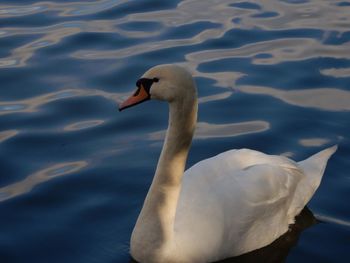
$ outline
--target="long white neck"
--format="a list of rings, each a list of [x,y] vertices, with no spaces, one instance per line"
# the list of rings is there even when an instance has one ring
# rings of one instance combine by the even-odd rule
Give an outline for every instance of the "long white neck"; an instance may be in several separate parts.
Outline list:
[[[157,257],[159,253],[168,249],[172,244],[174,229],[174,223],[177,205],[181,188],[181,184],[186,162],[194,131],[197,117],[197,100],[196,95],[190,95],[179,101],[170,102],[169,123],[164,145],[160,156],[154,178],[146,198],[132,235],[131,242],[131,254],[138,260],[151,257]]]

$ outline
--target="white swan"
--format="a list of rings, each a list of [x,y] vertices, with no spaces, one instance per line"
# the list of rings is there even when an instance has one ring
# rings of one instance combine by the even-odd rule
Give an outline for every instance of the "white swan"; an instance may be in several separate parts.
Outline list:
[[[137,83],[137,92],[120,105],[120,111],[149,99],[165,100],[170,104],[169,124],[163,148],[158,163],[154,178],[137,221],[131,237],[131,256],[140,263],[195,263],[212,262],[246,253],[267,245],[286,232],[288,228],[310,199],[319,185],[328,160],[336,150],[336,146],[324,150],[298,163],[282,156],[274,156],[247,149],[231,150],[200,162],[184,172],[185,164],[195,128],[197,115],[197,93],[192,76],[183,68],[175,65],[161,65],[149,69]]]

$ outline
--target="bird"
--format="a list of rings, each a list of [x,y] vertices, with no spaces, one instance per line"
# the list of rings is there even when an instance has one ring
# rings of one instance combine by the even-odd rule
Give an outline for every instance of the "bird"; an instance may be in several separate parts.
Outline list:
[[[168,128],[153,179],[131,235],[130,244],[130,253],[133,259],[141,263],[209,263],[244,254],[266,246],[288,231],[290,225],[294,223],[295,218],[304,208],[320,185],[328,160],[337,149],[336,145],[323,150],[302,161],[296,162],[284,156],[272,155],[249,149],[234,149],[226,151],[197,163],[185,171],[186,162],[196,126],[198,106],[196,84],[191,74],[185,67],[174,64],[165,64],[155,66],[146,71],[136,83],[136,91],[127,99],[118,105],[120,111],[153,99],[168,102],[169,106]]]

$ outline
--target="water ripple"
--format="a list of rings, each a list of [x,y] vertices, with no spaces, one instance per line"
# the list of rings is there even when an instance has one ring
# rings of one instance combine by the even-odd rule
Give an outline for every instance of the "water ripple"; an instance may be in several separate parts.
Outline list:
[[[325,138],[306,138],[308,139],[303,139],[299,140],[299,143],[304,146],[309,147],[317,147],[326,145],[330,143],[330,140]]]
[[[102,120],[89,120],[87,121],[82,121],[68,125],[65,127],[64,128],[65,131],[74,131],[79,130],[86,129],[100,125],[104,123],[104,121]]]
[[[200,44],[212,39],[219,39],[232,29],[249,29],[255,27],[272,33],[277,30],[307,29],[322,30],[325,40],[331,32],[337,32],[339,38],[343,32],[347,32],[350,25],[349,10],[348,6],[331,5],[327,2],[321,3],[308,2],[296,5],[280,1],[271,5],[268,1],[262,5],[260,1],[248,1],[232,4],[225,0],[205,1],[188,0],[182,2],[174,9],[135,13],[126,15],[113,20],[104,20],[96,19],[59,22],[53,25],[41,27],[6,27],[2,29],[0,37],[7,37],[15,35],[36,34],[44,34],[33,41],[12,50],[10,56],[0,59],[0,67],[24,67],[28,60],[40,49],[55,45],[62,42],[64,38],[77,35],[82,32],[100,32],[117,34],[129,38],[145,39],[141,44],[136,42],[127,48],[114,50],[88,50],[83,48],[70,54],[73,58],[86,59],[119,59],[169,48]],[[291,38],[287,39],[278,39],[270,42],[266,41],[237,49],[201,51],[186,56],[190,62],[194,56],[200,56],[205,60],[218,52],[216,59],[224,57],[255,55],[264,52],[272,55],[271,59],[256,59],[254,63],[278,63],[285,60],[298,60],[308,57],[322,56],[341,57],[348,57],[347,46],[335,48],[315,40]],[[105,1],[80,2],[66,3],[44,2],[26,6],[0,6],[0,19],[15,16],[21,16],[44,12],[57,12],[59,17],[90,15],[125,4],[127,1]],[[218,28],[204,29],[194,36],[184,38],[180,36],[175,40],[154,38],[161,35],[165,29],[170,32],[171,28],[176,28],[204,21],[218,25]],[[135,31],[134,26],[126,27],[124,26],[131,21],[135,23],[156,23],[161,26],[152,30],[139,29]],[[217,16],[213,16],[212,13],[221,13]]]
[[[221,124],[217,124],[202,122],[198,122],[196,128],[195,132],[194,139],[223,138],[236,136],[253,133],[262,132],[267,130],[270,128],[270,124],[265,121],[261,121],[257,120],[259,121],[254,121],[238,123]],[[155,140],[157,141],[164,140],[166,132],[167,131],[164,130],[151,133],[148,135],[149,140]]]
[[[79,16],[93,14],[109,9],[127,2],[126,0],[104,0],[102,1],[76,2],[59,3],[55,2],[43,2],[35,3],[29,6],[0,6],[0,17],[8,18],[15,16],[22,16],[31,15],[44,12],[50,11],[54,11],[58,13],[58,16]]]
[[[0,143],[1,143],[14,136],[18,134],[18,131],[16,130],[7,130],[5,131],[1,131],[0,134]]]
[[[333,262],[342,262],[349,234],[349,205],[341,200],[349,200],[349,161],[350,63],[350,1],[284,0],[241,0],[237,1],[223,0],[202,1],[198,0],[171,1],[151,0],[29,1],[7,0],[0,3],[0,81],[0,171],[0,213],[0,253],[2,262],[22,262],[29,258],[33,261],[88,262],[92,253],[97,262],[128,262],[127,246],[132,228],[154,170],[165,133],[167,109],[163,103],[150,102],[118,114],[116,104],[129,96],[138,77],[148,68],[156,64],[176,63],[187,67],[196,79],[199,97],[199,121],[192,150],[188,160],[189,165],[231,148],[251,148],[272,153],[281,153],[299,160],[329,145],[339,143],[339,149],[330,162],[320,187],[310,204],[312,210],[327,211],[325,221],[331,223],[333,228],[325,229],[329,224],[307,232],[298,246],[290,252],[293,262],[312,261],[316,258],[326,258]],[[83,172],[85,176],[69,176],[56,181],[51,179]],[[317,240],[322,239],[324,250],[319,250]],[[117,234],[111,235],[111,228]]]
[[[349,91],[332,88],[307,89],[303,90],[292,90],[284,91],[266,87],[252,86],[241,86],[240,91],[251,94],[269,95],[281,100],[289,104],[295,105],[301,107],[309,107],[316,108],[328,111],[350,111],[350,93]]]
[[[15,113],[29,113],[38,111],[39,108],[49,103],[59,100],[63,100],[69,98],[77,97],[96,96],[100,96],[105,98],[111,100],[119,101],[122,97],[126,95],[125,93],[111,93],[98,90],[88,89],[67,89],[41,95],[27,99],[14,101],[0,101],[0,115]]]
[[[77,172],[86,167],[88,163],[85,161],[78,161],[74,162],[70,162],[55,164],[47,168],[45,168],[35,173],[30,175],[24,179],[20,181],[4,187],[0,188],[0,202],[26,193],[32,190],[36,186],[49,180],[56,177],[65,175]]]
[[[338,78],[343,78],[350,77],[350,68],[328,68],[330,69],[326,69],[320,70],[320,73],[327,76],[330,76]]]

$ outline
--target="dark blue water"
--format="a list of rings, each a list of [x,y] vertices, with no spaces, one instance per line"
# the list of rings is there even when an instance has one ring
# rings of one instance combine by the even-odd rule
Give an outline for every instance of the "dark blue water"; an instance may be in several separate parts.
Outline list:
[[[339,149],[330,161],[321,185],[309,205],[310,210],[322,222],[306,229],[300,234],[298,242],[289,250],[287,262],[344,262],[349,258],[350,240],[350,140],[350,1],[319,0],[247,1],[144,1],[107,0],[95,1],[67,1],[1,0],[0,7],[0,263],[45,262],[129,262],[129,237],[149,186],[162,145],[163,132],[167,124],[167,106],[159,102],[148,102],[121,113],[117,112],[117,103],[133,91],[135,82],[143,72],[152,66],[164,63],[179,63],[189,68],[195,76],[200,99],[198,128],[188,162],[188,166],[228,149],[246,147],[273,154],[282,154],[300,160],[330,145],[339,144]]]

